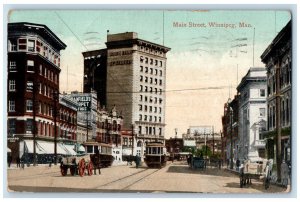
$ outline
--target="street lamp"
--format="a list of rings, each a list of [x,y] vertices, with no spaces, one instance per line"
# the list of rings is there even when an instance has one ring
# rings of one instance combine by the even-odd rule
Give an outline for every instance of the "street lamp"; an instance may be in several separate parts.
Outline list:
[[[233,115],[233,110],[231,106],[230,108],[228,104],[230,116],[230,169],[233,169],[233,136],[232,132],[233,133],[232,129]]]

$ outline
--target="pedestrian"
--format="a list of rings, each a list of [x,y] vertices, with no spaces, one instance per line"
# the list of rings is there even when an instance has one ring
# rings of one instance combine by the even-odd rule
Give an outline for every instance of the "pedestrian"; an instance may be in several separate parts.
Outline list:
[[[236,171],[239,171],[240,164],[240,160],[238,158],[236,161]]]
[[[284,187],[287,188],[289,176],[289,169],[287,163],[285,161],[284,159],[281,165],[281,182]]]
[[[20,159],[19,155],[16,159],[17,167],[18,168],[20,168]]]
[[[8,167],[10,168],[12,161],[12,156],[9,154],[7,157]]]

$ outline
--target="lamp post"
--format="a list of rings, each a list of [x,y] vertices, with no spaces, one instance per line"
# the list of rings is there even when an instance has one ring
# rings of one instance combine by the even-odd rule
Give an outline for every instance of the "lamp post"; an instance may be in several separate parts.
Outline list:
[[[58,115],[57,110],[58,110],[57,107],[57,103],[59,94],[58,91],[54,91],[53,95],[54,107],[54,163],[56,166],[57,162],[57,113]]]
[[[230,112],[230,135],[231,133],[230,138],[230,169],[233,169],[233,136],[232,132],[233,134],[232,128],[233,110],[230,106],[229,108]]]

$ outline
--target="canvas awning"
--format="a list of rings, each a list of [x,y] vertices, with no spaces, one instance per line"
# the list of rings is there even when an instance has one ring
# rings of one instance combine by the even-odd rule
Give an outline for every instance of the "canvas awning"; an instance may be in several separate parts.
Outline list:
[[[36,153],[39,154],[54,154],[54,142],[38,141],[36,141]],[[74,148],[74,145],[66,145],[62,143],[57,143],[57,154],[66,155],[76,155],[76,153],[73,148]],[[33,153],[33,140],[24,140],[25,146],[25,152],[29,153]]]

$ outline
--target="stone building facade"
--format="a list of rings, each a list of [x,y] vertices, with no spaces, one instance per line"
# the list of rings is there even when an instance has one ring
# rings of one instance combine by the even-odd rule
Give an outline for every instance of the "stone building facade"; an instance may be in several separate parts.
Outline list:
[[[91,84],[88,84],[88,81],[94,81],[94,89],[97,89],[103,99],[99,101],[106,104],[108,109],[116,106],[124,118],[123,126],[125,131],[134,132],[137,139],[134,141],[135,153],[143,156],[146,142],[158,140],[164,142],[165,120],[165,105],[166,57],[166,53],[171,49],[161,45],[139,39],[137,33],[133,32],[128,32],[117,34],[107,34],[106,49],[95,51],[84,52],[86,79],[83,80],[87,82],[85,89],[90,88]],[[106,83],[106,91],[100,90],[95,81]],[[98,68],[107,72],[96,75],[94,70]],[[89,68],[94,74],[89,74]]]
[[[254,161],[260,158],[265,158],[265,141],[262,132],[266,130],[267,116],[267,103],[266,99],[267,97],[266,68],[252,67],[242,79],[240,83],[237,88],[238,94],[240,95],[238,111],[239,113],[238,131],[239,137],[237,150],[239,159],[250,159],[250,161]]]

